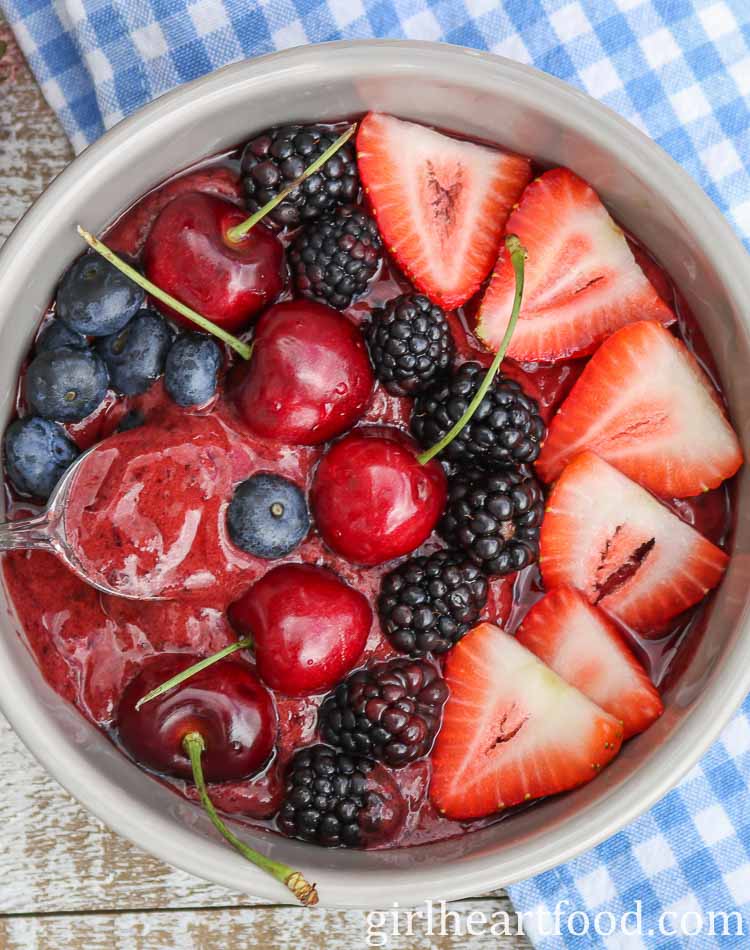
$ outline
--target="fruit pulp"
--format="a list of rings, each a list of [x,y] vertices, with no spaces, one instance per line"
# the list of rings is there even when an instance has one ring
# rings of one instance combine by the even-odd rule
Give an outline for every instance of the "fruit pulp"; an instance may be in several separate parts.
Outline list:
[[[259,470],[279,472],[308,489],[323,446],[281,446],[250,434],[226,394],[232,383],[231,369],[215,403],[196,414],[174,407],[159,382],[143,395],[121,399],[110,394],[95,414],[66,428],[82,450],[111,434],[129,411],[142,412],[148,425],[119,436],[116,456],[109,461],[131,494],[143,497],[142,519],[133,519],[123,496],[108,495],[106,477],[85,504],[83,488],[71,516],[80,552],[108,571],[129,571],[136,589],[154,569],[170,572],[171,589],[184,591],[177,599],[149,603],[101,595],[74,576],[53,556],[40,552],[14,552],[3,561],[4,581],[25,637],[47,682],[91,721],[109,732],[117,700],[145,657],[160,652],[212,653],[237,639],[226,617],[227,606],[277,563],[252,558],[222,541],[216,530],[228,501],[222,489]],[[283,793],[282,770],[296,748],[316,741],[317,708],[323,696],[288,698],[276,695],[281,732],[275,756],[262,774],[252,780],[214,785],[210,791],[217,807],[241,820],[270,827]],[[106,239],[116,251],[138,257],[153,219],[171,198],[190,190],[200,190],[240,202],[237,149],[187,169],[143,197],[114,223]],[[427,795],[431,762],[424,758],[392,773],[410,809],[406,823],[392,846],[407,846],[448,838],[499,820],[500,816],[467,823],[452,822],[437,814]],[[710,599],[647,639],[631,633],[630,641],[657,684],[669,682],[700,639],[710,605]],[[522,383],[548,420],[573,385],[586,361],[578,358],[553,365],[518,365],[506,360],[502,371]],[[513,631],[542,591],[536,566],[511,577],[492,579],[484,617]],[[732,530],[732,483],[698,497],[671,502],[670,507],[714,542],[725,546]],[[633,241],[633,250],[655,286],[679,314],[675,329],[714,381],[718,381],[708,348],[680,293],[647,252]],[[327,565],[375,604],[381,577],[392,565],[361,569],[334,555],[312,534],[286,561]],[[387,256],[367,295],[346,311],[355,323],[363,322],[372,308],[411,288]],[[379,385],[361,424],[391,424],[408,432],[410,400],[389,396]],[[449,317],[459,357],[489,364],[491,357],[472,334],[472,302]],[[200,502],[202,514],[192,536],[171,565],[163,562],[165,549],[174,555],[179,524]],[[376,612],[361,663],[395,654],[380,632]],[[30,507],[6,485],[9,511],[14,518],[28,512]],[[196,791],[178,780],[159,779],[193,799]],[[202,482],[198,472],[208,465],[215,479]],[[24,413],[20,377],[18,409]],[[423,549],[440,546],[434,538]],[[166,490],[171,504],[160,503]]]

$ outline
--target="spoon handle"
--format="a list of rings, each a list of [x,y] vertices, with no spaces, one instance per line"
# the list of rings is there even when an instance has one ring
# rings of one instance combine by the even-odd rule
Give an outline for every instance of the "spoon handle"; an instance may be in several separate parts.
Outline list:
[[[37,549],[53,550],[53,545],[48,514],[46,512],[33,518],[11,522],[0,523],[0,552],[4,552],[16,550]]]

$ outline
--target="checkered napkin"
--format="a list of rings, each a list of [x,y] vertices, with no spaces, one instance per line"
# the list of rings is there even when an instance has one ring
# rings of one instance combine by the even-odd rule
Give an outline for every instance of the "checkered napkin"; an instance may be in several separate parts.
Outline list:
[[[78,151],[122,118],[172,87],[234,60],[308,42],[374,37],[439,40],[489,50],[537,66],[590,92],[649,134],[698,180],[750,246],[750,111],[750,0],[423,0],[0,0],[1,5],[49,101]],[[750,947],[750,698],[711,750],[683,782],[650,812],[597,848],[572,862],[510,888],[517,910],[527,912],[526,929],[539,948],[596,947]],[[737,935],[737,919],[729,918],[726,937],[721,916],[709,927],[710,913],[744,912],[744,935]],[[626,930],[641,929],[640,936],[623,933],[618,923],[627,911]],[[588,913],[588,935],[575,936],[587,925],[573,910]],[[552,936],[558,902],[562,934]],[[619,929],[608,937],[611,913]]]

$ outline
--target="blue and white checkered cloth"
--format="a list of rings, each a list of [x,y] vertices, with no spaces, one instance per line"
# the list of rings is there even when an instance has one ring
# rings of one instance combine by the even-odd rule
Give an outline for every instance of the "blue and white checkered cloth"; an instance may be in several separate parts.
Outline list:
[[[121,118],[176,85],[237,59],[309,42],[374,37],[439,40],[489,50],[539,67],[593,94],[649,134],[694,176],[750,246],[750,0],[0,0],[3,9],[52,107],[56,110],[76,150],[80,150]],[[516,908],[527,913],[526,929],[538,947],[549,950],[572,947],[611,948],[750,947],[750,698],[719,740],[681,785],[648,813],[596,849],[567,864],[509,889]],[[608,929],[627,912],[626,930],[640,929],[640,935]],[[561,902],[561,935],[553,935],[555,907]],[[735,917],[721,917],[736,911],[744,916],[742,935]],[[572,911],[587,913],[588,934],[582,935],[586,920]]]

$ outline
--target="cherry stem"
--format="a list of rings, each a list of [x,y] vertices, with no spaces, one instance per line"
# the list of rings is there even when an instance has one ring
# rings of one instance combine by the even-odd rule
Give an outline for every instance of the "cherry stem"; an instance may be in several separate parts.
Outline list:
[[[250,359],[251,347],[195,311],[160,288],[138,271],[128,264],[96,237],[78,225],[77,231],[90,247],[153,297],[165,304],[209,333],[220,339],[233,349],[245,360]]]
[[[252,648],[253,644],[253,637],[247,636],[190,666],[153,689],[138,700],[134,707],[137,712],[143,705],[182,683],[196,674],[228,656],[240,650]]]
[[[516,235],[511,234],[505,237],[505,246],[510,255],[515,277],[515,293],[509,322],[499,348],[478,389],[464,413],[448,432],[433,446],[418,456],[419,463],[423,465],[427,463],[447,447],[469,422],[478,408],[491,386],[505,356],[518,320],[523,296],[525,263],[527,252]]]
[[[301,175],[287,186],[261,208],[244,221],[227,231],[225,236],[231,243],[238,243],[246,236],[248,232],[299,187],[302,183],[319,170],[333,157],[354,134],[356,130],[356,124],[353,124],[316,159],[307,167]]]
[[[288,888],[297,899],[305,906],[311,906],[318,903],[318,896],[315,884],[308,883],[302,873],[269,858],[248,847],[230,830],[220,817],[208,793],[202,767],[202,755],[206,748],[203,736],[198,732],[189,732],[183,739],[182,745],[190,760],[194,779],[202,804],[212,823],[220,834],[246,859],[268,873]]]

